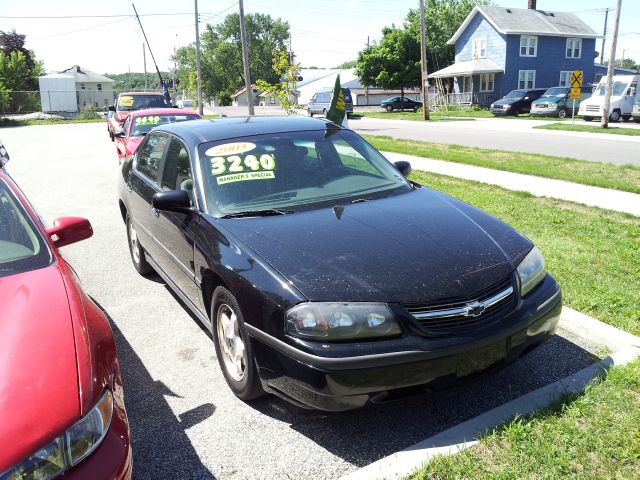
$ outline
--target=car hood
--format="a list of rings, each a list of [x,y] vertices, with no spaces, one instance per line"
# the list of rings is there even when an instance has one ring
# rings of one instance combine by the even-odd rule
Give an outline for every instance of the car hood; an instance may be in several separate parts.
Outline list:
[[[532,246],[531,242],[508,225],[469,205],[430,189],[420,188],[412,192],[376,200],[279,216],[226,219],[222,221],[228,229],[285,277],[308,299],[314,301],[348,301],[427,302],[447,298],[471,295],[508,277]]]
[[[0,454],[0,472],[4,470],[39,448],[46,442],[59,435],[79,417],[79,398],[76,357],[69,302],[62,277],[57,263],[45,268],[0,278],[0,376],[0,439],[7,439]]]
[[[518,101],[519,101],[523,99],[507,99],[503,98],[493,102],[493,105],[511,105]]]
[[[562,100],[564,100],[564,97],[561,98],[557,97],[548,97],[544,98],[540,98],[532,102],[533,105],[544,104],[554,103],[558,103]]]

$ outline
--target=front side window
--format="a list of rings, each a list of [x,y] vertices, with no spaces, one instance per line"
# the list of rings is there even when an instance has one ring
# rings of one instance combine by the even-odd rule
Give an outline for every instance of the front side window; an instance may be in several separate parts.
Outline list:
[[[0,179],[0,277],[16,274],[48,266],[52,260],[51,254],[45,241],[27,213],[4,181]]]
[[[177,139],[173,138],[170,143],[168,148],[163,167],[161,186],[163,190],[172,190],[179,189],[191,192],[193,188],[191,168],[188,151],[184,144]]]
[[[157,181],[158,175],[158,168],[169,139],[168,135],[163,133],[154,133],[149,136],[144,144],[138,149],[138,153],[136,157],[136,169],[142,174],[154,183]]]
[[[581,58],[581,38],[568,38],[566,44],[566,58]]]
[[[573,71],[561,71],[560,73],[559,86],[566,87],[570,87],[571,85],[570,80],[572,72]]]
[[[410,191],[411,187],[403,176],[377,151],[352,131],[328,129],[244,137],[200,144],[199,149],[199,163],[204,181],[204,194],[207,210],[217,216],[243,212],[269,209],[304,210],[378,198]]]
[[[519,89],[530,89],[535,88],[535,78],[536,70],[519,70]]]
[[[482,38],[478,39],[474,39],[472,46],[472,58],[475,59],[482,58],[486,58],[486,38]]]
[[[522,35],[520,41],[520,57],[535,57],[537,54],[537,44],[538,36],[530,36]]]
[[[486,73],[480,75],[480,92],[492,92],[494,89],[494,83],[495,73]]]
[[[617,97],[623,95],[627,86],[627,82],[615,81],[613,84],[612,92],[612,96]],[[604,96],[606,89],[606,82],[604,82],[599,84],[594,92],[593,96]]]

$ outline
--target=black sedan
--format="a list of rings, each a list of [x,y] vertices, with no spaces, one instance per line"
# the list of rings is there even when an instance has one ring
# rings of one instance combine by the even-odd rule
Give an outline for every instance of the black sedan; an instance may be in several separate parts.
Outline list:
[[[386,99],[381,102],[380,106],[390,112],[394,110],[412,110],[416,113],[422,106],[422,102],[410,99],[410,98],[397,96],[399,97],[393,97]]]
[[[119,190],[119,203],[135,268],[143,275],[154,269],[212,333],[218,361],[229,386],[240,399],[251,400],[269,391],[299,405],[327,410],[346,410],[432,388],[447,387],[491,368],[513,361],[553,334],[561,311],[561,290],[546,269],[540,251],[526,238],[505,223],[457,199],[405,179],[411,168],[405,161],[393,165],[357,134],[322,119],[295,117],[252,117],[194,121],[158,127],[148,134],[134,155],[123,162]]]

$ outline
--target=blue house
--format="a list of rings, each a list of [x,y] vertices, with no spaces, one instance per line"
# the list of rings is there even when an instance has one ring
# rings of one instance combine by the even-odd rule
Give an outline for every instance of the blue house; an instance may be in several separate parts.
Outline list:
[[[449,103],[487,105],[514,89],[569,86],[571,71],[582,70],[585,83],[595,82],[595,42],[599,35],[575,15],[570,13],[536,10],[536,0],[529,0],[529,9],[520,9],[481,5],[475,6],[447,44],[455,44],[455,63],[441,70],[431,73],[428,77],[447,90]]]

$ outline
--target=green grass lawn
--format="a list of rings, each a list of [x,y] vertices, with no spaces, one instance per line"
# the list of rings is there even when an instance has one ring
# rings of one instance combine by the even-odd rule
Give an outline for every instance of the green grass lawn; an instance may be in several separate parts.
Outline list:
[[[640,168],[628,165],[620,166],[605,163],[581,161],[573,159],[536,154],[495,150],[408,140],[394,139],[390,137],[365,135],[366,140],[380,150],[442,160],[555,179],[631,192],[640,193]]]
[[[532,240],[544,254],[548,270],[563,288],[564,304],[607,323],[640,336],[640,218],[563,201],[533,196],[524,192],[516,192],[480,183],[422,172],[414,171],[410,177],[420,183],[444,192],[468,202],[506,221]]]
[[[55,118],[47,119],[30,119],[24,120],[4,119],[6,118],[0,119],[0,128],[5,127],[25,126],[40,125],[65,124],[78,123],[105,123],[106,126],[106,118],[103,117],[97,118],[85,119],[80,118],[70,119]]]
[[[408,478],[412,480],[471,479],[594,479],[640,479],[640,360],[627,365],[610,370],[605,378],[590,385],[582,395],[568,399],[555,407],[526,419],[517,419],[497,429],[482,439],[479,444],[454,456],[448,457],[436,457],[426,466]]]
[[[532,127],[537,129],[560,130],[595,133],[610,134],[636,136],[640,136],[640,129],[636,129],[620,127],[616,127],[604,129],[599,126],[593,125],[577,125],[556,123],[555,123]]]

